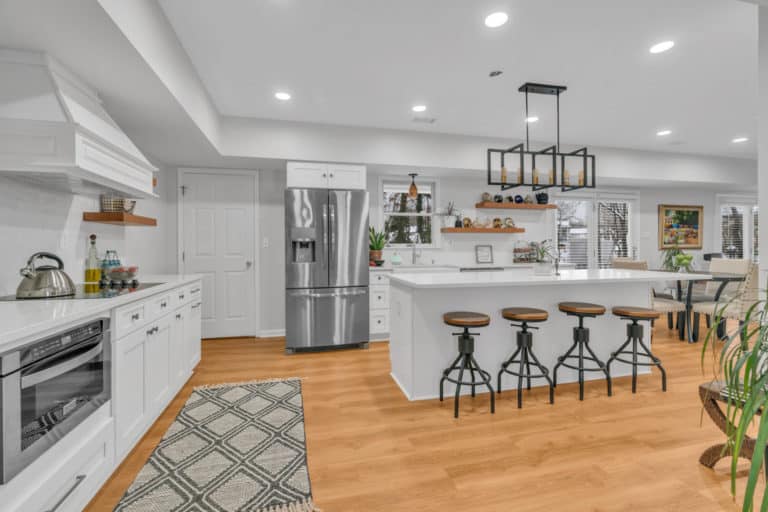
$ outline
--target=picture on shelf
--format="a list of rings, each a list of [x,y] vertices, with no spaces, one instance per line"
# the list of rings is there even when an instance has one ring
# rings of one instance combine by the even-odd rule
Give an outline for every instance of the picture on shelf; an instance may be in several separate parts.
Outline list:
[[[701,249],[703,245],[703,206],[663,205],[658,206],[658,215],[659,249],[663,250],[675,247],[683,249]]]
[[[493,263],[493,249],[491,245],[475,245],[476,263],[480,264],[484,264]]]

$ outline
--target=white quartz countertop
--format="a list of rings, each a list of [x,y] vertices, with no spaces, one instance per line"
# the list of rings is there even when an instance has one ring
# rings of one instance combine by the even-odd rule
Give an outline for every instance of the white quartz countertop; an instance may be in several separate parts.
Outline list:
[[[0,302],[0,352],[9,349],[18,342],[22,342],[39,335],[48,335],[53,330],[103,314],[116,307],[149,297],[199,280],[202,276],[194,274],[187,275],[142,275],[142,281],[148,283],[163,283],[156,286],[131,293],[110,298],[96,299],[64,299],[28,300]]]
[[[707,275],[650,271],[615,269],[598,269],[593,270],[561,270],[559,276],[549,275],[536,275],[532,273],[508,272],[480,272],[458,273],[454,272],[434,273],[395,273],[390,276],[390,283],[411,288],[460,288],[547,285],[592,284],[630,282],[652,282],[676,280],[706,280],[712,277]]]
[[[518,269],[526,269],[533,268],[533,263],[495,264],[469,264],[465,265],[445,264],[420,264],[414,265],[408,264],[392,265],[388,263],[379,267],[369,267],[370,272],[405,272],[412,273],[421,272],[426,273],[435,272],[458,271],[461,269],[485,269],[489,268]]]

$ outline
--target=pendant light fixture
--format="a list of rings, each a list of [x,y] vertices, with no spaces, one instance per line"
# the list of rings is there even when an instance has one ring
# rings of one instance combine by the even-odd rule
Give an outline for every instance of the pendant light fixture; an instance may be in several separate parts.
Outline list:
[[[408,192],[408,197],[415,199],[418,197],[418,191],[417,187],[415,183],[415,177],[419,175],[416,173],[409,173],[409,175],[412,179],[412,183],[410,185]]]
[[[551,85],[527,82],[517,90],[525,94],[525,120],[526,136],[525,141],[507,149],[487,148],[487,181],[489,185],[500,186],[502,190],[523,186],[529,186],[534,190],[544,189],[559,186],[563,192],[585,188],[595,188],[595,156],[589,153],[586,147],[571,152],[560,152],[560,96],[567,88],[561,85]],[[529,136],[531,121],[528,107],[529,94],[539,94],[555,96],[556,127],[556,144],[540,149],[531,149]],[[540,164],[545,164],[543,169],[537,169],[537,157]],[[566,165],[572,166],[570,172]],[[507,166],[514,167],[508,171]]]

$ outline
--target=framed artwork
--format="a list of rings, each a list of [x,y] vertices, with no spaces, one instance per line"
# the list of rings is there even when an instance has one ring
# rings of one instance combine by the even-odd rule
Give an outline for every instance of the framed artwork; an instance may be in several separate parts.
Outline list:
[[[489,263],[493,263],[493,249],[491,245],[475,245],[476,259],[476,263],[480,264]]]
[[[658,205],[658,217],[659,249],[663,250],[678,247],[682,249],[701,249],[703,232],[703,206],[669,205]]]

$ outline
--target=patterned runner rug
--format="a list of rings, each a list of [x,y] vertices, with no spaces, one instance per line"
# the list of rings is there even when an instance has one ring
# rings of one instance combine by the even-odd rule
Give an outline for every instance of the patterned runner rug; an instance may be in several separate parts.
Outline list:
[[[212,386],[196,388],[165,435],[114,510],[121,512],[311,512],[319,510],[313,507],[307,464],[301,386],[299,378]]]

